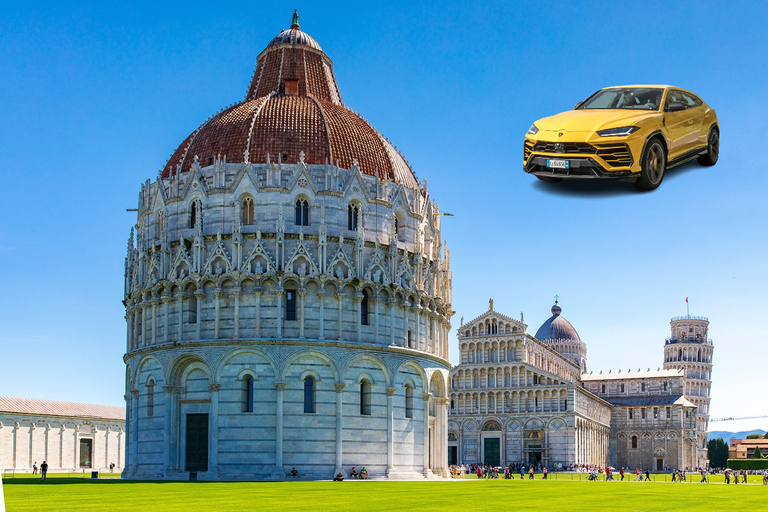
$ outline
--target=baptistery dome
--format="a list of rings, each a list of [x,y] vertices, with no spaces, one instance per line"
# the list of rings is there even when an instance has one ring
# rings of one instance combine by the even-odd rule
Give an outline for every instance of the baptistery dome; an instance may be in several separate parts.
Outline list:
[[[577,332],[570,322],[561,316],[562,309],[556,300],[551,310],[552,316],[543,323],[535,334],[535,338],[545,343],[574,362],[584,371],[586,371],[586,345],[580,338]]]
[[[282,479],[295,467],[302,477],[326,479],[364,465],[372,477],[409,478],[447,474],[446,400],[452,281],[449,252],[441,235],[441,215],[437,203],[394,147],[358,114],[343,106],[331,63],[315,40],[300,30],[296,14],[290,30],[281,32],[260,54],[246,98],[209,118],[178,147],[155,181],[145,180],[140,189],[137,220],[128,242],[125,273],[127,443],[125,478]]]
[[[365,174],[396,182],[415,189],[419,188],[415,175],[400,153],[366,120],[343,104],[330,59],[324,54],[315,40],[299,28],[295,19],[291,29],[281,32],[257,58],[257,65],[245,99],[227,108],[208,119],[181,143],[163,169],[163,177],[189,171],[196,156],[203,165],[218,157],[230,162],[295,164],[301,161],[307,164],[322,164],[350,168],[354,163]]]

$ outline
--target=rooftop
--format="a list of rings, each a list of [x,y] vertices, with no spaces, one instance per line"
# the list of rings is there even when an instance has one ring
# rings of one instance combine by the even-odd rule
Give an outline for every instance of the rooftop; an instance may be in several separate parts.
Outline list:
[[[581,374],[581,381],[620,380],[655,378],[665,378],[684,377],[684,369],[663,369],[642,371],[639,369],[635,371],[622,372],[620,369],[618,372],[587,373]]]
[[[126,413],[125,407],[64,402],[46,400],[10,397],[0,397],[0,413],[9,413],[64,417],[79,417],[105,419],[125,421]]]

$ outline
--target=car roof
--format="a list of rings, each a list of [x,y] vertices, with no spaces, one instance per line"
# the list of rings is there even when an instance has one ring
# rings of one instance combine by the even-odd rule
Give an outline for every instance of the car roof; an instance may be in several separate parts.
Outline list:
[[[676,88],[681,89],[678,87],[668,85],[652,84],[641,84],[639,85],[628,85],[612,86],[606,87],[603,89],[618,88],[636,88],[640,87],[647,88]]]

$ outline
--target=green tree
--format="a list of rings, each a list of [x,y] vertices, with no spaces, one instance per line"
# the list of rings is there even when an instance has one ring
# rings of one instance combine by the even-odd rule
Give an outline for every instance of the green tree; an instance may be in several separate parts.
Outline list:
[[[764,437],[764,435],[758,434],[750,434],[746,436],[746,439],[763,439]]]
[[[759,445],[757,448],[756,446],[754,453],[753,458],[757,459],[761,459],[764,458],[762,454]]]
[[[710,467],[719,468],[726,468],[728,457],[728,446],[722,438],[717,438],[709,441],[707,445],[708,451],[708,455]]]

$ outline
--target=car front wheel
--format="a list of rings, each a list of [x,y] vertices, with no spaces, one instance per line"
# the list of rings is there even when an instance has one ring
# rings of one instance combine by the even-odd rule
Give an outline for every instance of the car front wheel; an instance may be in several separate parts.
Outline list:
[[[707,153],[699,156],[697,160],[700,165],[707,166],[712,166],[717,163],[719,155],[719,133],[715,128],[711,128],[708,136]]]
[[[663,179],[666,166],[666,154],[664,148],[658,139],[652,139],[648,144],[642,156],[640,177],[634,183],[635,188],[643,190],[652,190],[658,187]]]

